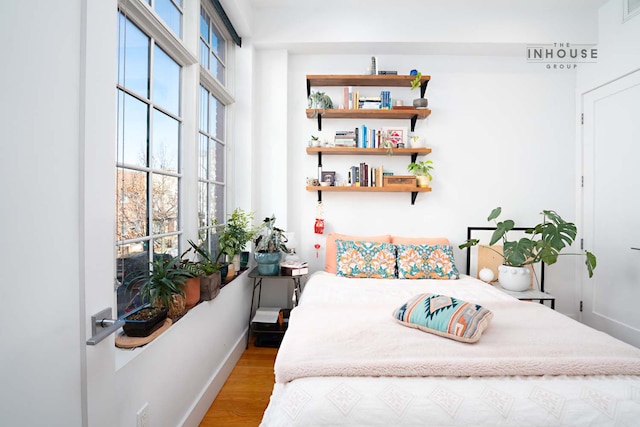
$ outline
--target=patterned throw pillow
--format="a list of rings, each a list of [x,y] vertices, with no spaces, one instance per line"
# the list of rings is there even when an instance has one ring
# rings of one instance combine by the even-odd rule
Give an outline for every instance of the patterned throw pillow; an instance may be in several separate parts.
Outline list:
[[[478,341],[482,333],[488,326],[493,316],[492,312],[482,306],[444,295],[426,293],[415,296],[394,311],[393,315],[395,319],[403,325],[459,341],[469,343]]]
[[[399,278],[414,279],[459,279],[459,273],[454,262],[453,251],[450,245],[404,245],[396,245],[397,251],[397,265]]]
[[[339,276],[357,278],[395,278],[396,257],[394,245],[389,243],[345,240],[336,240],[337,250],[337,269],[336,274]]]

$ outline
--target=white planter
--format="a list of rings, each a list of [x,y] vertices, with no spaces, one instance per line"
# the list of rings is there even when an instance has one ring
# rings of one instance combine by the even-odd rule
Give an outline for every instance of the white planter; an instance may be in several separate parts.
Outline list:
[[[498,282],[504,289],[512,291],[524,291],[529,289],[531,281],[530,270],[528,267],[514,267],[502,265],[498,267]]]

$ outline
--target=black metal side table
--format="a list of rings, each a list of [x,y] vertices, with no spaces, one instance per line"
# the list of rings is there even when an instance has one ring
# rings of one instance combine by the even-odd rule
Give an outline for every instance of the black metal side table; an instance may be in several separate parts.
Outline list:
[[[292,298],[292,307],[296,306],[301,295],[302,289],[301,284],[302,278],[306,278],[306,275],[291,276],[278,274],[279,275],[260,275],[256,266],[248,274],[249,278],[253,279],[253,286],[251,306],[250,306],[248,322],[248,334],[246,348],[248,348],[251,338],[253,330],[252,325],[252,316],[254,305],[256,287],[259,288],[258,295],[258,299],[256,309],[260,307],[262,287],[263,279],[279,280],[285,282],[291,280],[294,284],[294,288]],[[284,334],[284,330],[279,330],[275,332]]]

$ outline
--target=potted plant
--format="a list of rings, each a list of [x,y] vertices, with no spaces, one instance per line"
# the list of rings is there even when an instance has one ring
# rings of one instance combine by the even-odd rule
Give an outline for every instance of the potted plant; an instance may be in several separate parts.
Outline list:
[[[166,307],[154,307],[148,304],[146,304],[125,315],[122,319],[126,322],[123,326],[124,333],[131,337],[146,337],[158,329],[164,324],[164,320],[167,318],[168,310]]]
[[[253,214],[237,207],[229,216],[227,223],[219,228],[218,233],[218,255],[216,260],[218,260],[222,254],[226,255],[227,259],[233,262],[233,267],[234,271],[240,271],[240,255],[246,244],[254,238],[256,231],[252,225],[253,218]]]
[[[309,95],[308,102],[308,108],[312,108],[316,110],[316,115],[318,114],[318,110],[322,109],[323,114],[326,109],[333,109],[333,103],[330,97],[323,92],[317,92],[313,92]]]
[[[407,170],[412,173],[416,176],[417,182],[418,187],[429,187],[430,183],[432,179],[431,171],[434,169],[432,160],[429,159],[425,161],[415,162],[410,163],[407,167]]]
[[[258,273],[261,275],[279,275],[279,265],[281,258],[282,252],[289,253],[289,251],[285,244],[287,241],[285,231],[275,226],[276,217],[273,215],[270,217],[266,217],[263,222],[256,235],[254,257],[258,264]]]
[[[185,283],[187,279],[194,277],[194,273],[185,268],[181,264],[181,259],[177,257],[170,257],[166,258],[161,258],[150,263],[151,270],[142,274],[143,282],[140,288],[140,294],[143,301],[157,307],[164,307],[168,308],[168,317],[175,319],[181,316],[185,310]]]
[[[421,97],[413,100],[413,104],[414,108],[419,109],[426,109],[428,106],[428,99]],[[411,81],[411,90],[420,89],[422,85],[421,79],[422,75],[420,71],[415,76],[414,80]]]
[[[208,301],[214,299],[219,293],[222,281],[221,278],[221,269],[222,265],[216,260],[208,249],[203,245],[205,244],[198,245],[190,239],[188,242],[198,257],[198,260],[193,265],[193,272],[199,276],[200,280],[200,299],[203,301]]]
[[[514,228],[515,224],[513,220],[495,221],[501,213],[501,207],[496,207],[486,220],[495,222],[496,228],[489,243],[489,248],[500,255],[503,259],[503,265],[499,267],[499,276],[498,280],[501,286],[508,290],[521,291],[526,290],[530,283],[530,275],[529,270],[526,266],[542,261],[549,265],[556,263],[561,251],[573,243],[577,234],[577,228],[574,223],[564,221],[554,210],[542,210],[543,221],[524,232],[531,237],[524,237],[516,241],[509,240],[508,232]],[[573,253],[567,255],[585,255],[585,263],[589,277],[593,277],[593,272],[596,267],[596,258],[594,254],[588,251]],[[470,239],[459,246],[460,249],[467,248],[478,244],[480,240]],[[503,245],[502,254],[491,247],[501,240]]]

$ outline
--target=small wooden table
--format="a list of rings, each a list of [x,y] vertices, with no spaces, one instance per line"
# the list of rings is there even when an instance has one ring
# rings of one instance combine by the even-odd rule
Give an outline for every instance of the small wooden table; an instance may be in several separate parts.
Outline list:
[[[542,292],[537,290],[531,289],[523,291],[513,291],[507,290],[502,287],[497,283],[493,283],[492,285],[501,291],[516,298],[520,300],[529,301],[538,301],[542,304],[544,304],[544,301],[550,301],[550,307],[555,310],[555,297],[550,294],[546,292]]]
[[[298,301],[301,295],[302,290],[301,285],[301,279],[306,277],[306,275],[290,276],[281,275],[280,273],[277,275],[260,275],[256,266],[248,274],[249,278],[253,279],[253,288],[251,305],[249,311],[248,330],[248,334],[246,348],[248,348],[252,333],[252,318],[255,296],[255,292],[256,288],[259,288],[258,295],[258,300],[256,309],[260,307],[261,296],[263,279],[269,279],[283,281],[293,281],[294,285],[292,300],[292,305],[293,307],[297,306]],[[284,330],[279,332],[284,334]]]

